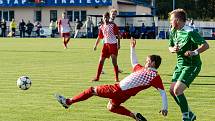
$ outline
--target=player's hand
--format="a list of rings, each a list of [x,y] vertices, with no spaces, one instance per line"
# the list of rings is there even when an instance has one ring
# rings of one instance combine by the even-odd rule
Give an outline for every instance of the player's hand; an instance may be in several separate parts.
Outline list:
[[[93,50],[96,51],[97,47],[98,46],[94,46]]]
[[[168,110],[165,110],[164,109],[160,110],[159,114],[160,112],[163,116],[167,116],[168,112]]]
[[[120,44],[117,45],[118,51],[120,48]]]
[[[175,47],[171,47],[170,52],[175,53],[176,53],[180,50],[179,46],[173,46]]]
[[[199,53],[196,54],[195,51],[186,51],[184,54],[184,56],[190,57],[196,55]]]
[[[132,37],[130,40],[130,43],[131,47],[135,47],[136,45],[136,39]]]

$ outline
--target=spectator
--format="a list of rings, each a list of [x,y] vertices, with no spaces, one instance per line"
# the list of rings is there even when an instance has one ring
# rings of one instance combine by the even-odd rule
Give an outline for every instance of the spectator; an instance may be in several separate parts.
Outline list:
[[[130,37],[130,32],[129,25],[130,24],[126,23],[125,28],[124,35],[123,33],[123,38],[126,39],[130,38],[129,35]]]
[[[141,39],[146,39],[146,35],[147,33],[146,28],[144,23],[142,23],[141,30]]]
[[[20,23],[19,24],[20,38],[25,37],[26,24],[23,19],[22,19]]]
[[[14,37],[15,37],[16,33],[16,29],[17,25],[15,21],[15,19],[11,19],[13,20],[10,22],[10,29],[11,33],[10,31],[9,36]]]
[[[136,39],[135,31],[136,33],[136,30],[134,26],[133,25],[132,23],[129,29],[130,33],[130,36],[134,36]],[[130,38],[130,37],[129,36],[129,38]]]
[[[192,28],[194,31],[196,28],[194,22],[193,18],[192,20],[191,18],[189,25],[188,26]]]
[[[56,28],[56,24],[52,19],[49,26],[49,28],[51,31],[51,37],[55,37]]]
[[[40,37],[40,30],[42,27],[41,23],[38,21],[37,21],[35,25],[36,31],[35,31],[37,35],[37,37]]]
[[[29,20],[27,24],[26,23],[27,30],[26,31],[28,35],[28,37],[31,37],[32,29],[33,31],[34,26]]]
[[[93,23],[90,17],[88,17],[88,18],[84,24],[83,27],[87,28],[86,29],[86,34],[88,38],[91,37],[92,37],[92,35]]]
[[[83,23],[77,19],[76,18],[75,29],[75,33],[74,38],[77,38],[78,36],[78,34],[80,30],[83,25]]]
[[[7,30],[6,22],[3,18],[0,25],[1,31],[1,37],[6,37],[6,28]]]

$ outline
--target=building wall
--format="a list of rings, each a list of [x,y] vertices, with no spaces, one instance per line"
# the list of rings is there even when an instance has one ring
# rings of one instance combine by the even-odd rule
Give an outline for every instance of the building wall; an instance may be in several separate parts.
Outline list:
[[[41,22],[42,26],[48,26],[50,22],[50,10],[57,10],[57,15],[59,19],[61,17],[61,13],[65,11],[74,10],[72,11],[86,10],[88,16],[89,15],[101,15],[105,12],[113,8],[119,9],[117,10],[120,12],[136,12],[137,15],[150,14],[151,14],[151,9],[146,7],[133,5],[124,5],[120,4],[120,5],[117,4],[117,0],[113,0],[112,2],[112,6],[91,7],[73,7],[75,6],[67,7],[0,7],[0,11],[7,11],[11,10],[15,13],[14,17],[17,23],[18,24],[23,18],[26,23],[29,20],[34,23],[35,22],[34,17],[35,19],[35,11],[40,10],[42,11],[42,18]],[[124,25],[122,23],[122,18],[121,20],[120,18],[115,21],[116,23]],[[93,21],[95,25],[96,23],[95,17]],[[97,20],[97,24],[100,20],[100,19],[99,17]],[[127,21],[133,22],[134,20],[132,19],[130,20]],[[71,22],[71,25],[74,26],[74,22]],[[6,23],[9,25],[9,22]]]

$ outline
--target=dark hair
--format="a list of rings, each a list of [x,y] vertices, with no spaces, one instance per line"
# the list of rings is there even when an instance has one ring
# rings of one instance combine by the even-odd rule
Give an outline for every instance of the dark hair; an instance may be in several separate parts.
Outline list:
[[[110,17],[110,13],[109,12],[105,12],[103,15],[103,16],[107,16]]]
[[[155,62],[155,68],[158,69],[161,63],[162,58],[158,55],[149,55],[148,57],[150,58],[152,62]]]

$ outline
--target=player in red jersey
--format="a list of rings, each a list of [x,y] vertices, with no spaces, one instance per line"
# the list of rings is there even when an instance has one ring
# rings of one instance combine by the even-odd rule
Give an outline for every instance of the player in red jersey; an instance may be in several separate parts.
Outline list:
[[[116,24],[111,22],[109,22],[110,16],[110,15],[107,11],[103,16],[103,24],[100,26],[99,31],[98,37],[96,41],[94,46],[94,50],[96,50],[99,43],[102,38],[104,41],[103,49],[102,49],[100,58],[98,68],[96,77],[91,81],[99,81],[100,75],[102,71],[103,66],[106,58],[112,57],[112,63],[114,67],[115,77],[115,81],[119,82],[118,73],[118,66],[117,62],[118,48],[119,44],[118,46],[117,36],[119,35],[119,30]]]
[[[58,31],[61,35],[63,38],[63,43],[64,49],[67,49],[67,45],[70,39],[70,34],[71,26],[68,18],[67,17],[65,12],[62,13],[62,17],[58,22]]]
[[[122,115],[128,116],[135,119],[137,121],[146,121],[146,120],[140,113],[136,113],[132,112],[123,106],[121,104],[128,100],[131,96],[135,96],[137,93],[150,87],[154,87],[159,91],[162,98],[162,108],[160,111],[161,114],[165,116],[167,115],[168,111],[167,97],[164,88],[162,81],[156,69],[158,69],[161,63],[161,57],[158,55],[151,55],[147,56],[145,66],[143,66],[138,63],[135,51],[136,40],[132,40],[131,43],[131,50],[130,52],[131,62],[133,69],[133,73],[132,73],[118,83],[113,85],[103,85],[92,87],[89,88],[84,91],[78,95],[77,95],[72,98],[66,98],[63,96],[58,94],[54,94],[57,100],[63,107],[68,108],[73,104],[77,102],[86,100],[91,97],[93,96],[97,96],[105,98],[109,98],[109,102],[107,106],[108,110],[114,113],[116,113]]]
[[[117,15],[117,9],[112,9],[108,12],[110,12],[110,17],[109,22],[115,23],[114,22],[114,21]],[[117,38],[118,40],[118,44],[117,42],[118,46],[118,51],[120,48],[120,43],[121,35],[119,34],[120,35],[116,35],[118,36]],[[122,70],[121,70],[118,66],[118,72],[121,73],[124,71]],[[105,73],[104,68],[101,73],[104,74]],[[120,31],[119,32],[120,34]]]

